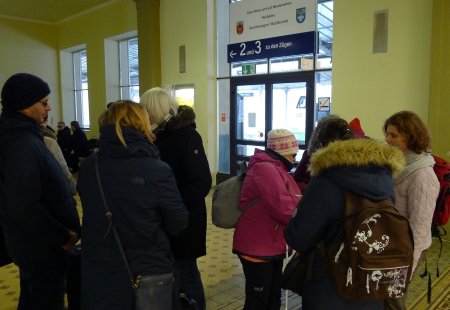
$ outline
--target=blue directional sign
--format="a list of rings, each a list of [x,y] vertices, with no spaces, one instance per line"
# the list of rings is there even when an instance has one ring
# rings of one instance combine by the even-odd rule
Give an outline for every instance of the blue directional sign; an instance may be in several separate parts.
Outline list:
[[[315,52],[315,31],[301,33],[262,39],[258,40],[229,44],[227,47],[228,63],[267,58],[279,57],[303,54],[310,54]]]

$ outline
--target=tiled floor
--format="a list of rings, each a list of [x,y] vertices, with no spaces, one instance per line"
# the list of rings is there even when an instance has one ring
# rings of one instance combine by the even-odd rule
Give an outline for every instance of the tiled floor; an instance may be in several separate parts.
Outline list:
[[[224,229],[218,228],[212,224],[211,217],[211,194],[206,198],[208,213],[207,246],[207,255],[198,259],[198,263],[202,278],[205,288],[205,292],[207,300],[207,309],[233,309],[235,308],[221,307],[233,303],[235,300],[241,304],[239,300],[244,294],[245,279],[242,272],[242,268],[239,260],[236,255],[232,254],[232,249],[233,229]]]
[[[244,287],[245,289],[245,279],[240,261],[236,255],[232,254],[233,229],[224,229],[218,228],[212,224],[211,215],[211,200],[213,191],[211,191],[206,200],[208,218],[207,241],[207,255],[198,259],[199,270],[200,269],[205,290],[207,310],[233,310],[242,309],[244,304],[245,298]],[[285,298],[283,293],[282,309],[297,309],[301,309],[301,298],[291,292],[289,296],[288,308],[285,305]]]
[[[244,290],[245,284],[245,280],[240,262],[236,255],[232,254],[232,247],[233,229],[221,229],[214,226],[211,220],[211,202],[212,190],[210,194],[206,199],[208,212],[207,255],[203,257],[199,258],[198,262],[204,284],[207,301],[207,310],[235,310],[243,308],[245,297]],[[11,310],[17,308],[17,303],[20,292],[18,270],[15,265],[11,264],[0,268],[0,310]],[[410,287],[411,294],[408,294],[408,304],[415,300],[420,295],[424,295],[426,291],[426,281],[417,276],[413,281]],[[301,309],[301,298],[294,294],[290,293],[288,305],[286,308],[284,295],[281,309]],[[444,252],[440,262],[441,272],[450,268],[450,255]],[[434,240],[430,253],[429,261],[434,262],[438,252],[439,244]],[[81,209],[78,196],[76,196],[78,204],[80,216],[82,219],[82,209]],[[440,295],[436,289],[434,295]],[[450,246],[450,244],[446,244],[445,249]],[[426,309],[418,307],[416,309]],[[428,304],[424,303],[426,308]]]

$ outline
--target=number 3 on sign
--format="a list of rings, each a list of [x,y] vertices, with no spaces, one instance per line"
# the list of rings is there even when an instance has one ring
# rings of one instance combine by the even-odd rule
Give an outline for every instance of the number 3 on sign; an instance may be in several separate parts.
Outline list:
[[[262,49],[261,47],[261,43],[259,40],[254,42],[256,46],[256,50],[255,48],[254,53],[258,54],[260,53]],[[241,49],[240,56],[245,56],[247,55],[246,50],[246,43],[241,43],[240,46]]]

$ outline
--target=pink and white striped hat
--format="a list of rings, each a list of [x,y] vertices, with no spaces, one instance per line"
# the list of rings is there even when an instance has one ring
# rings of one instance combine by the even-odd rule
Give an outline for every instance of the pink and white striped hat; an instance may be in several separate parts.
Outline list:
[[[296,154],[299,150],[297,141],[293,133],[288,130],[284,129],[275,129],[268,132],[268,137],[267,144],[268,148],[269,148],[281,155],[287,155]]]

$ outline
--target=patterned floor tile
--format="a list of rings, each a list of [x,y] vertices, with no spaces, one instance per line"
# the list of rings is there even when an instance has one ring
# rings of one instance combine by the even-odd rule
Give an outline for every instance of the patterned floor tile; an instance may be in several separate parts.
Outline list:
[[[199,259],[198,263],[205,289],[207,310],[233,310],[242,309],[245,299],[245,279],[239,259],[232,252],[233,229],[223,229],[213,226],[211,218],[211,194],[206,198],[208,213],[207,248],[207,255]],[[411,310],[426,309],[450,309],[450,243],[445,243],[443,252],[439,262],[441,276],[438,280],[435,273],[437,258],[439,251],[439,244],[438,240],[433,240],[433,244],[429,251],[428,268],[432,271],[433,289],[432,293],[433,299],[432,305],[426,302],[427,280],[417,276],[411,283],[408,296],[408,302]],[[16,309],[20,291],[18,270],[15,265],[11,264],[0,268],[0,310],[9,310]],[[283,292],[282,309],[301,309],[301,297],[288,291],[288,306],[286,307]],[[78,204],[78,213],[82,219],[82,211],[78,194],[75,198]]]

